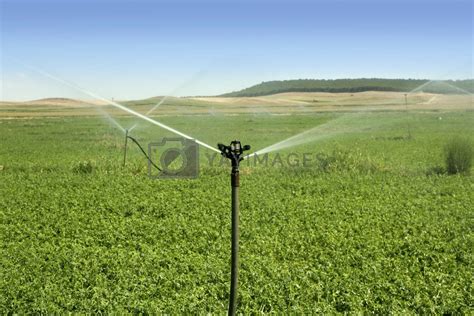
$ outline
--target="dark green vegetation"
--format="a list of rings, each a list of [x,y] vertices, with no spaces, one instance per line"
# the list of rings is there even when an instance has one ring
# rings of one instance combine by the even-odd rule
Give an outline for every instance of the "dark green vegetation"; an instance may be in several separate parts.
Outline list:
[[[406,137],[406,113],[380,112],[367,117],[382,127],[353,132],[294,148],[297,153],[320,153],[312,166],[243,167],[241,173],[241,267],[238,311],[247,314],[261,312],[331,313],[342,312],[468,314],[472,312],[473,176],[426,175],[427,168],[444,164],[443,147],[454,135],[463,134],[472,140],[474,112],[452,113],[434,112],[410,114],[411,139]],[[0,192],[0,313],[131,312],[161,312],[170,314],[199,312],[226,313],[230,262],[230,206],[229,167],[207,165],[207,151],[201,150],[202,173],[198,180],[150,180],[146,175],[146,162],[132,143],[126,169],[121,168],[123,134],[96,118],[59,118],[0,120]],[[163,117],[164,122],[212,144],[238,138],[258,149],[335,118],[336,114],[316,114],[303,116],[223,116]],[[144,143],[167,135],[156,127],[139,127],[132,134]],[[131,126],[133,120],[123,118],[121,124]]]
[[[381,79],[375,78],[367,79],[348,79],[326,80],[305,79],[295,80],[274,81],[264,82],[242,90],[221,95],[228,97],[247,97],[268,95],[287,92],[329,92],[334,93],[345,92],[384,91],[409,92],[428,82],[428,80],[414,79]],[[448,80],[444,82],[472,93],[474,90],[474,80]],[[428,86],[422,91],[436,93],[454,93],[453,87],[446,86],[444,87],[435,86],[431,88]]]
[[[473,146],[470,140],[465,138],[462,138],[458,136],[449,141],[445,148],[445,153],[446,169],[449,174],[466,173],[470,172],[474,155],[474,151]]]

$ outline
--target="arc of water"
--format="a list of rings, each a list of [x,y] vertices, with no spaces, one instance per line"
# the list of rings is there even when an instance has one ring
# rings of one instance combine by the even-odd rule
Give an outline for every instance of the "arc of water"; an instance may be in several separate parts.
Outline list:
[[[344,132],[343,130],[331,129],[336,124],[347,119],[347,115],[342,115],[342,116],[307,130],[271,145],[259,150],[251,155],[259,155],[275,151],[276,150],[283,149],[310,142],[319,139],[325,138],[339,134]],[[312,134],[319,131],[326,133],[320,134],[316,137],[311,137]]]
[[[431,80],[408,92],[407,94],[409,94],[420,91],[425,87],[433,83],[437,83],[441,85],[447,86],[455,90],[464,93],[462,94],[472,95],[472,93],[466,90],[456,86],[446,81],[442,80]]]
[[[200,76],[204,71],[200,70],[191,77],[190,79],[183,83],[177,88],[172,91],[171,94],[174,94],[180,90],[184,87],[188,85],[192,82],[196,80],[196,78]],[[145,113],[146,116],[150,115],[153,112],[163,104],[170,96],[171,95],[165,95],[165,96],[161,98],[159,102],[158,102],[150,109]],[[133,126],[127,130],[131,131],[139,125],[136,122]]]
[[[149,115],[150,114],[155,110],[162,104],[163,104],[165,100],[170,96],[168,95],[167,95],[163,97],[156,105],[146,112],[146,115]]]
[[[149,110],[144,114],[148,116],[151,113],[163,103],[168,97],[168,95],[165,96]],[[138,123],[133,123],[135,124],[128,129],[129,131],[130,132],[138,126]]]
[[[171,92],[171,94],[175,94],[176,93],[185,87],[191,84],[192,83],[205,72],[205,71],[201,69],[190,78],[175,89]],[[154,111],[161,105],[163,104],[166,99],[170,97],[170,95],[166,95],[153,107],[148,111],[147,110],[146,115],[148,115],[152,113]]]
[[[472,95],[472,93],[464,89],[458,87],[454,85],[447,82],[442,82],[445,84],[449,86],[458,91],[468,95]]]
[[[276,150],[283,149],[306,143],[320,139],[327,138],[342,133],[350,131],[353,132],[360,131],[362,127],[350,129],[327,130],[335,125],[334,124],[338,123],[348,117],[344,115],[336,119],[315,127],[276,143],[266,147],[246,156],[246,157],[250,157],[267,153],[272,152]],[[406,94],[410,94],[421,90],[425,87],[432,83],[437,82],[447,85],[458,91],[462,92],[466,94],[472,95],[472,93],[447,82],[442,80],[430,80],[410,91]],[[316,132],[325,132],[315,137],[311,137],[311,135]],[[381,123],[377,124],[371,127],[379,126]]]
[[[369,125],[363,123],[366,121],[360,121],[365,119],[364,112],[358,112],[353,114],[344,114],[323,124],[314,127],[276,143],[259,150],[254,153],[249,155],[249,157],[268,153],[308,143],[319,140],[325,139],[346,133],[357,133],[366,130],[372,130],[390,124],[382,120],[375,120],[371,119]]]
[[[421,85],[413,89],[406,94],[411,94],[413,93],[421,90],[426,86],[434,82],[437,82],[437,80],[430,80]]]
[[[124,133],[126,132],[125,128],[122,126],[114,119],[112,117],[109,113],[102,109],[103,108],[96,107],[96,108],[100,113],[106,117],[108,121],[112,123],[113,125],[119,129]]]
[[[169,96],[167,95],[165,96],[149,110],[147,111],[145,115],[147,115],[147,116],[159,107]],[[130,132],[138,126],[138,123],[135,123],[133,126],[128,129],[129,131]]]
[[[122,105],[116,102],[103,97],[96,94],[83,88],[82,88],[75,84],[50,74],[44,70],[22,63],[24,66],[29,68],[43,75],[44,76],[68,86],[74,89],[90,96],[96,99],[100,100],[109,104],[126,112],[160,127],[169,131],[184,138],[188,139],[193,140],[200,145],[216,152],[220,153],[220,151],[212,146],[207,144],[188,135],[179,131],[156,120],[152,119],[147,116],[137,112]]]

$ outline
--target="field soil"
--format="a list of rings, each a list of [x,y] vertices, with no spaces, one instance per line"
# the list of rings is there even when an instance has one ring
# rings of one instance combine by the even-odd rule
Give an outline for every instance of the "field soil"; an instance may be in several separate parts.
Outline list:
[[[460,110],[473,109],[473,96],[468,94],[451,95],[424,93],[409,94],[405,105],[405,94],[398,92],[374,92],[346,93],[286,93],[257,97],[195,97],[183,98],[169,97],[150,115],[215,115],[238,114],[302,114],[322,112],[347,111],[396,111],[408,109],[413,110]],[[0,117],[36,117],[79,116],[101,116],[104,111],[114,116],[129,116],[129,114],[106,104],[102,101],[88,100],[76,100],[60,98],[52,98],[25,102],[0,102]],[[162,96],[148,99],[133,101],[117,101],[120,103],[144,114],[161,101]]]

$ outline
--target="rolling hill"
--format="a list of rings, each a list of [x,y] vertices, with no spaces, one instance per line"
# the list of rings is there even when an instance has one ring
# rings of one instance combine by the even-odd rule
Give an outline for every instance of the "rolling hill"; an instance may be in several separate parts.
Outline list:
[[[452,94],[458,88],[470,93],[474,92],[474,79],[462,80],[432,81],[425,79],[395,79],[363,78],[361,79],[343,79],[327,80],[305,79],[263,82],[242,90],[220,95],[220,97],[251,97],[269,95],[290,92],[311,92],[350,93],[372,91],[409,92],[426,84],[422,92]],[[443,85],[436,84],[438,81]]]

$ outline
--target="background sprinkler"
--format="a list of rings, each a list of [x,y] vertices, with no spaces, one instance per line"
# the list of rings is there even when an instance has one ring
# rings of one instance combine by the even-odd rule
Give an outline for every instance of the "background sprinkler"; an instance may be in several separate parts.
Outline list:
[[[152,160],[145,151],[138,141],[133,137],[129,135],[129,131],[127,128],[125,131],[125,143],[124,150],[123,167],[125,167],[127,154],[128,140],[129,139],[135,143],[138,147],[142,153],[147,159],[153,167],[159,171],[162,171]]]
[[[125,137],[124,154],[123,163],[123,167],[125,167],[126,161],[127,151],[128,139],[128,135],[129,131],[127,128],[125,131]]]
[[[231,176],[232,200],[232,204],[231,208],[232,212],[231,227],[232,231],[231,252],[231,281],[229,299],[228,315],[236,315],[236,305],[238,282],[238,252],[239,226],[238,228],[239,220],[239,199],[238,195],[239,189],[239,163],[244,159],[243,154],[244,151],[250,150],[250,146],[246,145],[242,147],[240,141],[235,140],[228,146],[219,143],[218,147],[222,155],[223,156],[231,160],[232,167]]]

